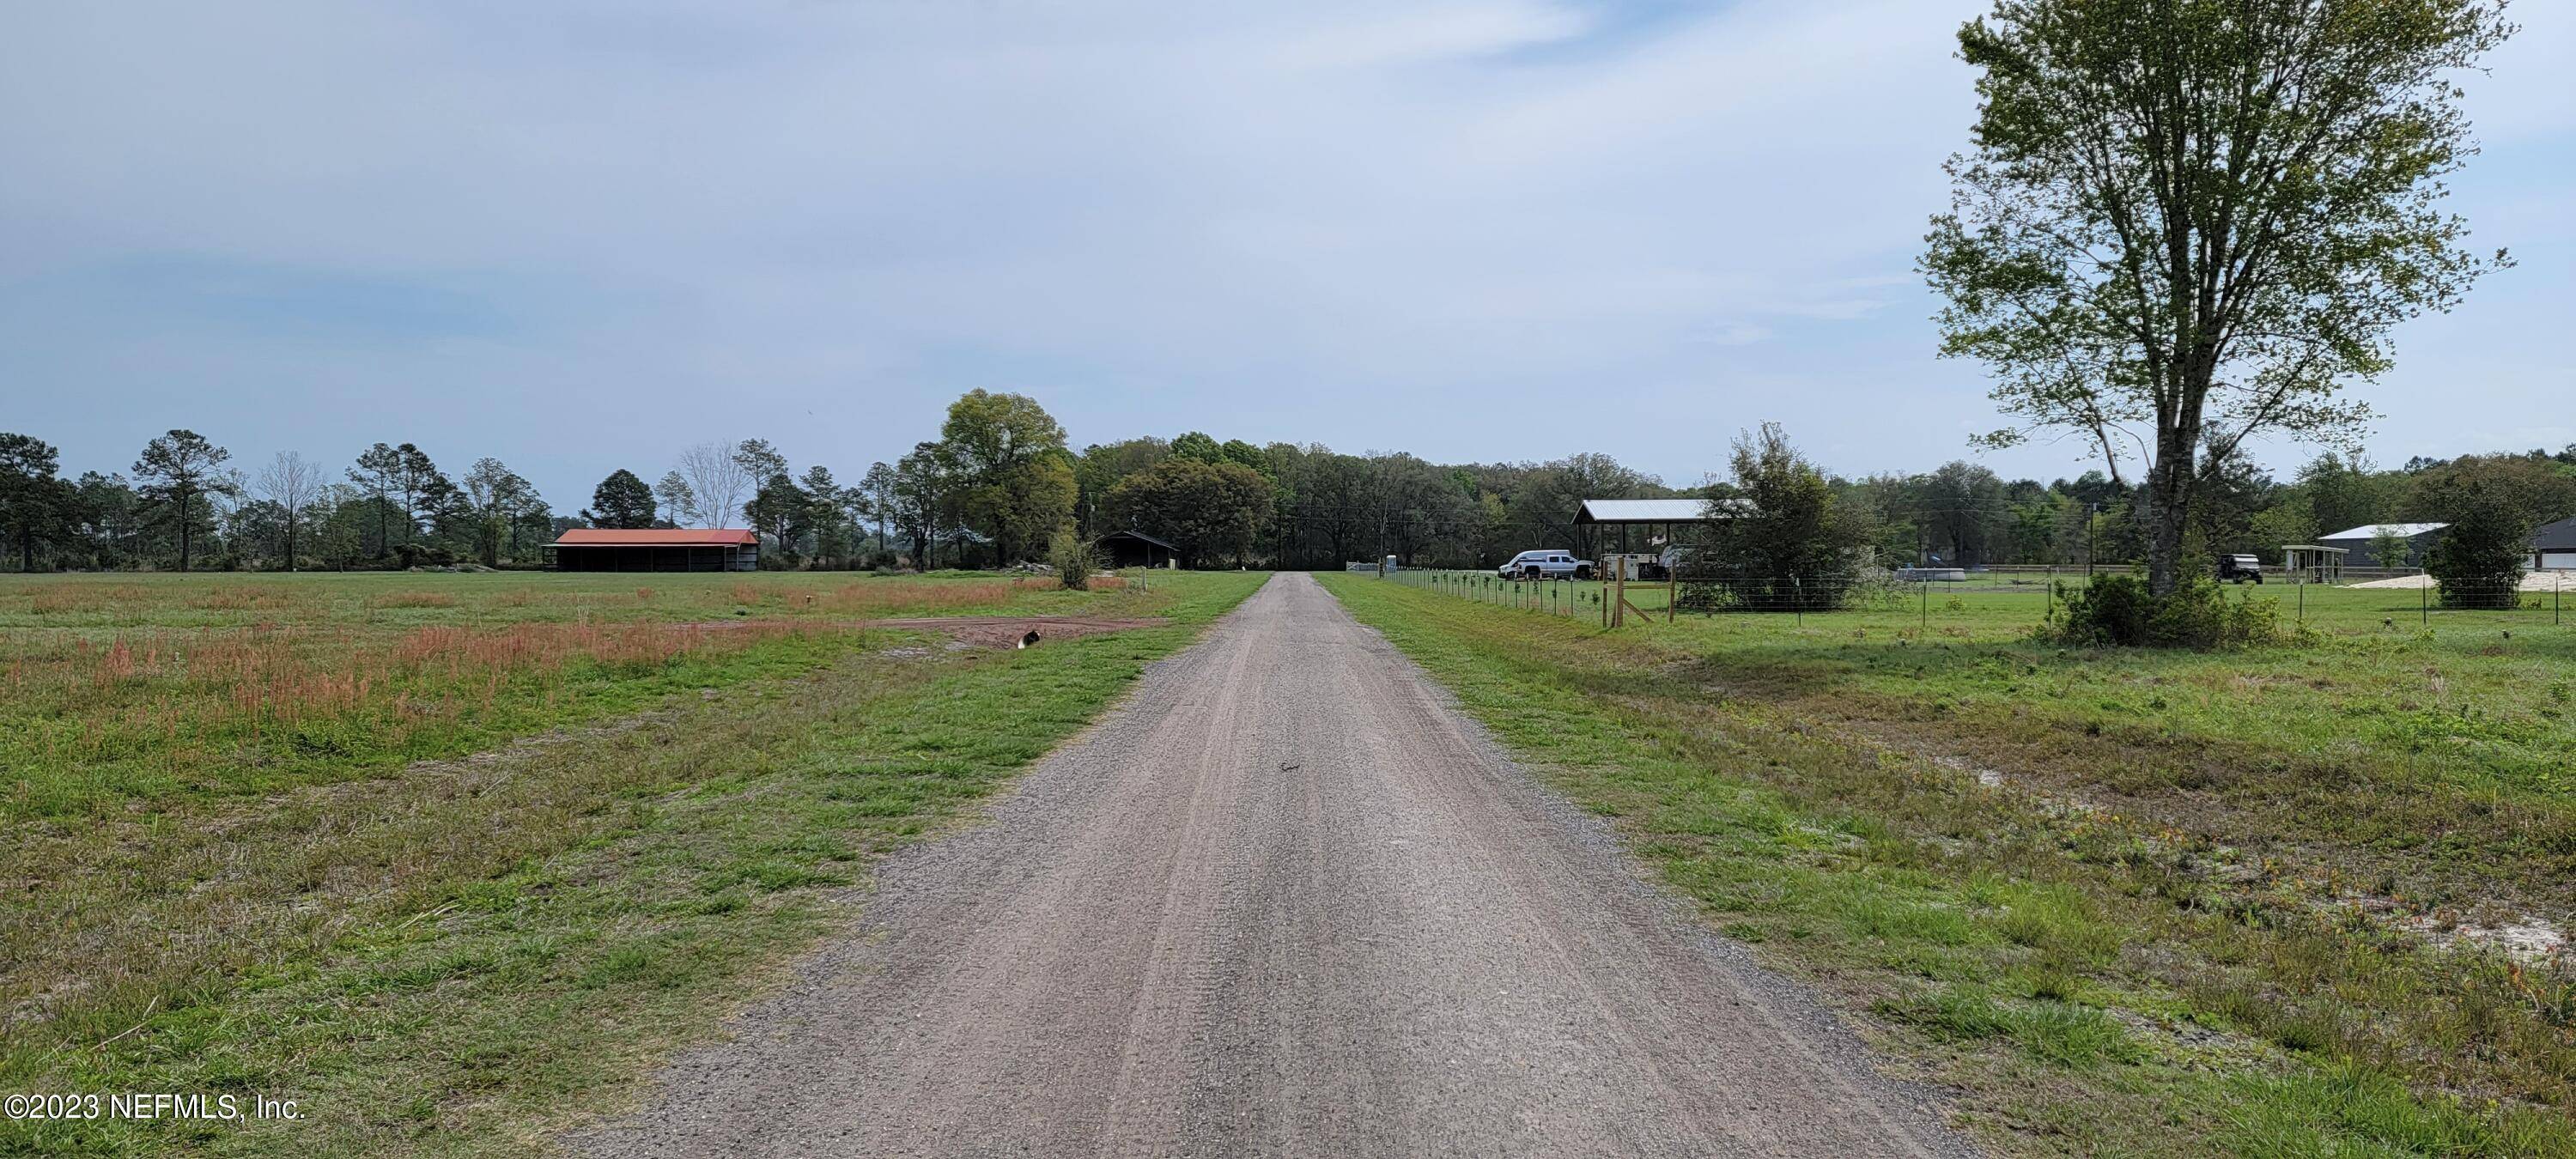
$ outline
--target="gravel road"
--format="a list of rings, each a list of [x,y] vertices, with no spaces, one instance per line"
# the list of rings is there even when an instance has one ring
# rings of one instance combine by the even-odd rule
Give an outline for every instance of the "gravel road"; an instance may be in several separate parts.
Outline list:
[[[1632,874],[1603,825],[1534,784],[1408,662],[1303,574],[1281,574],[1192,648],[1153,667],[1123,707],[1030,773],[985,824],[894,857],[880,871],[860,932],[819,954],[789,991],[742,1014],[726,1042],[678,1058],[636,1114],[571,1142],[598,1156],[1036,1155],[1967,1155],[1922,1092],[1872,1076],[1863,1049],[1790,984],[1761,971]]]

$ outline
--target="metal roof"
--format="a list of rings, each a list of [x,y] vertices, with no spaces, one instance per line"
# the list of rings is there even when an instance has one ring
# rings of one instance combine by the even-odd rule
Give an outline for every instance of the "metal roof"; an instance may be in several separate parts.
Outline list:
[[[1666,498],[1662,499],[1589,499],[1584,501],[1575,522],[1579,524],[1623,523],[1679,523],[1708,521],[1708,501],[1700,498]]]
[[[2532,538],[2532,546],[2535,551],[2567,551],[2576,550],[2576,516],[2544,525],[2536,530]]]
[[[1128,529],[1106,533],[1094,542],[1105,542],[1110,539],[1123,536],[1139,540],[1162,548],[1168,551],[1176,551],[1173,545],[1161,539],[1133,529]]]
[[[2324,541],[2359,539],[2364,541],[2382,535],[2382,529],[2392,529],[2396,534],[2411,537],[2448,527],[2446,522],[2391,522],[2367,525],[2319,537]]]
[[[758,545],[756,532],[739,529],[626,529],[576,528],[566,530],[554,543],[560,547],[662,546],[737,546]]]

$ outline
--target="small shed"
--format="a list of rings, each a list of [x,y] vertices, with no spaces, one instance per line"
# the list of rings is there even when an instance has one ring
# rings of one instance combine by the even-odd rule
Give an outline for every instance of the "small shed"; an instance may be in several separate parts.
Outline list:
[[[546,548],[550,567],[556,571],[631,572],[754,571],[758,568],[759,538],[755,532],[742,529],[629,529],[571,528]]]
[[[2348,550],[2316,544],[2290,544],[2283,547],[2285,573],[2302,576],[2313,582],[2326,583],[2339,582]]]
[[[2420,567],[2425,553],[2437,541],[2448,524],[2439,522],[2393,522],[2365,525],[2321,537],[2317,545],[2346,550],[2345,564],[2355,567],[2397,568]],[[2379,560],[2375,543],[2380,536],[2389,532],[2404,537],[2408,542],[2405,558],[2393,560]]]
[[[2576,570],[2576,515],[2541,526],[2535,532],[2531,541],[2533,560],[2532,566],[2536,570]]]
[[[1133,529],[1104,534],[1095,541],[1095,545],[1109,566],[1113,568],[1166,566],[1177,558],[1177,552],[1172,544]]]

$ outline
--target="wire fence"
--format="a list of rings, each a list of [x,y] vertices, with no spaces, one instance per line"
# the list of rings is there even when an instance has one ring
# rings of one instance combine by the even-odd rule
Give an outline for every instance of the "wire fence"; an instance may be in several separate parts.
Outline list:
[[[1588,617],[1600,622],[1667,622],[1682,617],[1779,616],[1801,625],[1818,616],[1833,622],[1888,624],[1916,629],[2033,626],[2045,620],[2065,596],[2084,590],[2089,578],[2079,569],[1968,573],[1963,578],[1735,577],[1629,582],[1624,588],[1595,580],[1508,578],[1489,571],[1399,569],[1383,576],[1393,582],[1496,606],[1564,617]],[[2264,584],[2234,584],[2233,597],[2274,601],[2281,619],[2322,630],[2566,628],[2576,605],[2576,572],[2531,572],[2517,583],[2441,584],[2419,574],[2358,583],[2320,584],[2298,575],[2272,576]],[[1627,608],[1613,608],[1624,592]]]

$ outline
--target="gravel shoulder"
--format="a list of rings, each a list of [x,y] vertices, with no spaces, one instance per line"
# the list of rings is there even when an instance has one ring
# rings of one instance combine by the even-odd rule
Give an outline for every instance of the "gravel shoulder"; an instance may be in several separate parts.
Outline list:
[[[728,1040],[676,1059],[634,1115],[570,1141],[576,1151],[605,1156],[1013,1155],[1966,1155],[1972,1148],[1941,1125],[1930,1094],[1873,1075],[1864,1051],[1795,985],[1762,971],[1633,874],[1606,827],[1535,784],[1413,666],[1304,575],[1282,574],[1217,626],[1207,640],[1151,668],[1126,704],[1031,772],[983,825],[897,855],[882,867],[858,931],[810,961],[793,987],[738,1017]]]

